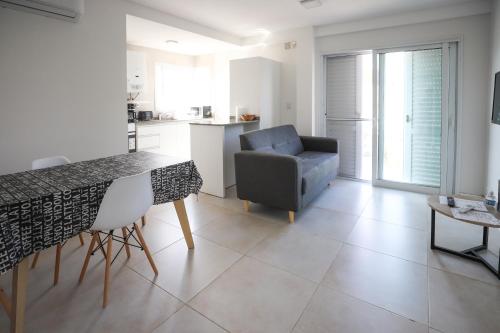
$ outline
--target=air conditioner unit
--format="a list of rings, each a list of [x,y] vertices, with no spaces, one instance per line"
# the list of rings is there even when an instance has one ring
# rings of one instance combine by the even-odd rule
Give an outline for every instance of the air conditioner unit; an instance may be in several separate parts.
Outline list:
[[[10,8],[24,11],[36,14],[59,19],[72,22],[77,22],[83,13],[84,0],[12,0],[0,0],[0,7]]]

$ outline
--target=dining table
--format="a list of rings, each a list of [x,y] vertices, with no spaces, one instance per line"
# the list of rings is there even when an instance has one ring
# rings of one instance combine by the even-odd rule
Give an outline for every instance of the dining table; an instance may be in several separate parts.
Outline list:
[[[188,249],[192,249],[194,245],[184,201],[191,194],[198,194],[203,181],[193,161],[143,151],[78,162],[44,169],[24,171],[12,174],[0,175],[0,276],[13,269],[11,296],[4,290],[0,290],[0,302],[9,316],[11,333],[22,333],[24,326],[29,260],[30,256],[40,251],[62,243],[82,232],[89,230],[94,222],[107,189],[115,179],[150,172],[155,205],[173,202]]]

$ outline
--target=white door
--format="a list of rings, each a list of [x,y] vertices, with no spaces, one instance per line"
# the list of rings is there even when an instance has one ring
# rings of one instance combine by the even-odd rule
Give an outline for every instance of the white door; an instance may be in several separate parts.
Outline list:
[[[453,192],[454,178],[455,124],[455,106],[457,43],[445,43],[421,47],[379,51],[374,54],[378,81],[376,123],[377,130],[374,136],[376,154],[374,154],[374,183],[382,185],[434,192]]]

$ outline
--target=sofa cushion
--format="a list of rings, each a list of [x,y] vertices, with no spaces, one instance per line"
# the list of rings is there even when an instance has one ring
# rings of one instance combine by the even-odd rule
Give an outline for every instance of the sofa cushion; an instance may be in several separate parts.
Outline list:
[[[302,194],[315,187],[321,185],[326,181],[333,180],[336,176],[339,163],[338,154],[312,151],[305,151],[297,155],[302,161]]]
[[[271,152],[289,155],[296,155],[302,153],[304,150],[302,143],[293,125],[285,125],[267,129],[254,131],[240,135],[240,144],[242,150],[252,150],[264,152]]]

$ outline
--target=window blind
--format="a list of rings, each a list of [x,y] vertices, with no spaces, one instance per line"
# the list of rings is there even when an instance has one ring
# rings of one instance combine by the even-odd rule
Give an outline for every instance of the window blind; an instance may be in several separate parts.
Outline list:
[[[412,75],[411,130],[411,183],[439,187],[440,185],[441,161],[441,114],[442,92],[442,49],[432,49],[428,50],[416,51],[412,53],[411,70]]]
[[[367,159],[363,150],[363,142],[368,140],[371,147],[371,133],[366,132],[366,126],[361,126],[368,121],[361,118],[361,114],[371,114],[371,108],[363,110],[363,105],[371,105],[371,54],[364,55],[353,55],[329,57],[326,61],[326,71],[325,76],[326,82],[326,130],[327,136],[338,140],[340,149],[339,154],[340,160],[339,175],[352,178],[360,178],[361,170],[367,162],[371,165],[371,150]],[[363,87],[367,82],[370,93],[368,97],[363,91]],[[366,73],[370,74],[368,78]]]

